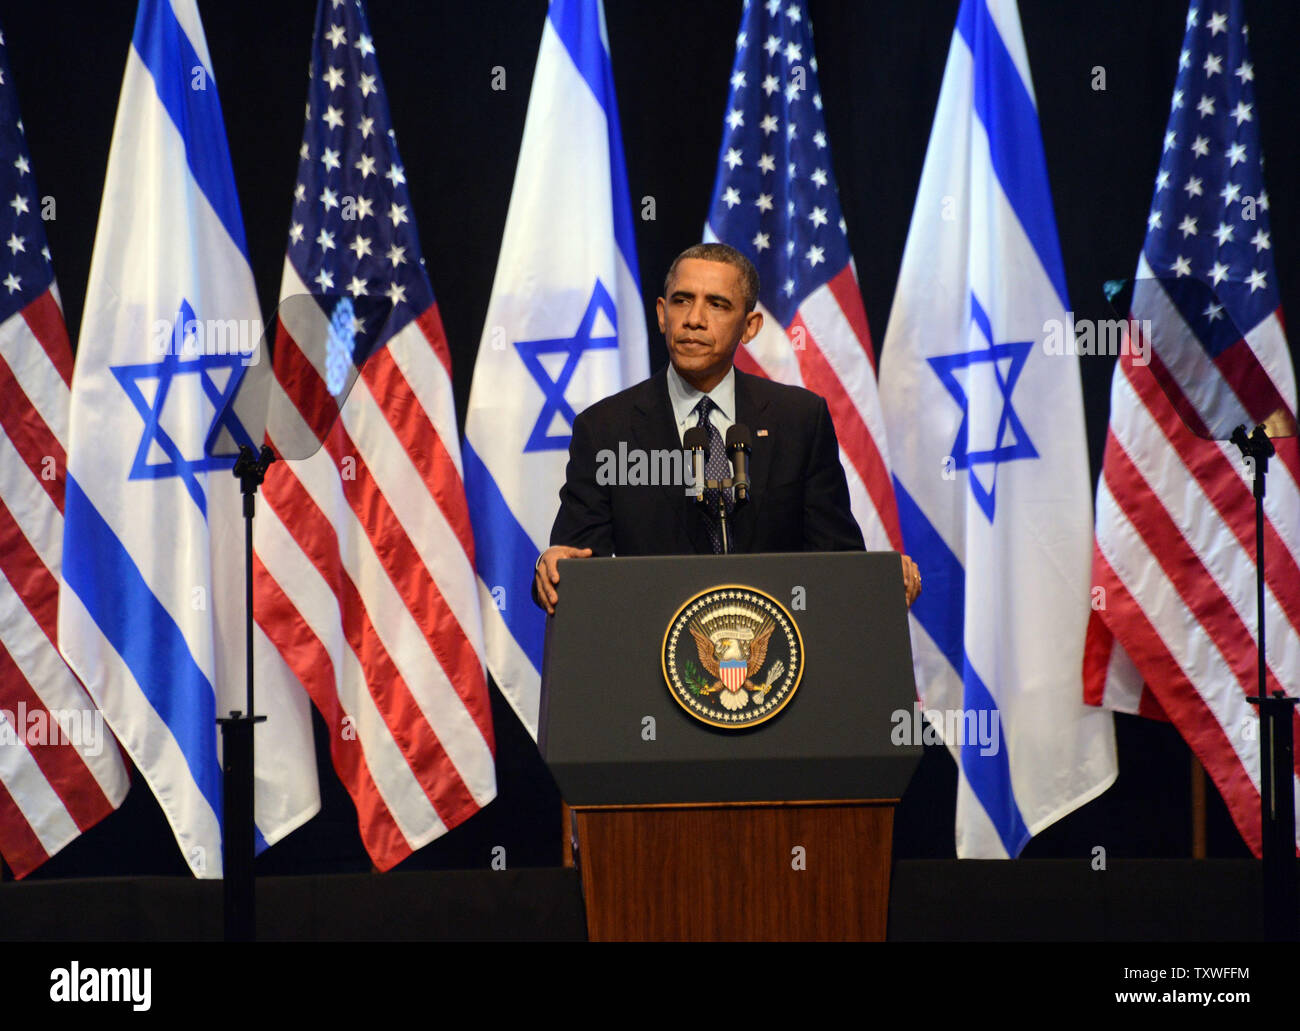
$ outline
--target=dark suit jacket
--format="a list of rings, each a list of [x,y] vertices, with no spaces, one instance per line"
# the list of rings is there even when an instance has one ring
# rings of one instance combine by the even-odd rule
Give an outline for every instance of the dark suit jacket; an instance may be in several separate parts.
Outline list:
[[[852,512],[833,425],[825,400],[809,390],[780,384],[735,370],[736,421],[749,427],[754,442],[750,461],[751,495],[748,502],[737,507],[730,524],[735,553],[862,550],[865,544]],[[597,482],[598,454],[604,448],[617,454],[620,445],[649,452],[683,449],[668,393],[666,368],[647,380],[588,407],[574,422],[565,484],[560,493],[561,506],[553,526],[550,544],[591,548],[595,556],[712,553],[706,515],[682,485],[608,485]]]

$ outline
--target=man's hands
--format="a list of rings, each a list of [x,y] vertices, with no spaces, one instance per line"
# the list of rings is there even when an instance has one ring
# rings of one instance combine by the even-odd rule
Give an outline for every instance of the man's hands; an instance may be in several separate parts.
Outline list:
[[[536,595],[549,615],[553,615],[558,601],[558,593],[553,585],[558,583],[560,578],[557,566],[558,561],[564,559],[590,557],[593,553],[589,547],[580,549],[568,546],[552,546],[542,553],[535,567],[535,585]]]
[[[902,558],[903,575],[907,604],[909,608],[921,592],[921,577],[916,563],[908,556],[903,553]]]
[[[590,548],[580,549],[568,546],[553,546],[542,553],[536,565],[535,574],[535,593],[548,614],[553,614],[558,603],[558,593],[554,585],[558,584],[560,578],[557,566],[558,560],[589,557],[593,554]],[[921,576],[916,564],[908,555],[901,555],[904,585],[907,605],[910,607],[921,592]]]

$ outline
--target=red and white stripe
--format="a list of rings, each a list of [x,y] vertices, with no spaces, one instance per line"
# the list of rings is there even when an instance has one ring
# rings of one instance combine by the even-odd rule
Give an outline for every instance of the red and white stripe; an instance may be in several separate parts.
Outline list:
[[[1234,445],[1204,440],[1192,433],[1177,414],[1192,402],[1178,393],[1172,377],[1156,363],[1144,368],[1123,355],[1112,384],[1110,425],[1098,494],[1093,574],[1094,608],[1085,654],[1085,701],[1113,709],[1172,721],[1216,784],[1242,837],[1257,855],[1261,848],[1259,797],[1260,737],[1257,711],[1245,698],[1257,692],[1254,501],[1247,469]],[[1295,695],[1300,684],[1300,450],[1295,439],[1276,440],[1278,455],[1270,464],[1265,503],[1266,649],[1268,687]],[[1289,363],[1280,369],[1277,355],[1287,355],[1279,313],[1252,330],[1246,342],[1254,353],[1270,356],[1264,364],[1279,396],[1294,410],[1295,391]],[[1178,319],[1171,309],[1162,318]]]
[[[831,280],[811,293],[801,304],[790,326],[784,329],[763,305],[764,327],[750,343],[737,351],[735,363],[740,370],[812,390],[826,399],[834,424],[854,514],[869,550],[901,550],[902,545],[878,393],[874,352],[854,268],[851,261]]]
[[[90,697],[59,654],[56,641],[58,588],[62,550],[65,464],[72,354],[54,287],[0,325],[0,722],[0,854],[20,879],[120,805],[130,784],[119,748]],[[38,722],[53,719],[67,730],[56,735],[32,733]]]
[[[272,645],[258,656],[258,677],[295,678],[306,688],[329,727],[333,765],[356,804],[363,841],[375,865],[384,871],[469,817],[495,797],[494,745],[470,525],[463,487],[448,351],[436,306],[409,324],[368,360],[319,452],[305,460],[276,462],[267,476],[255,524],[255,614],[263,636]],[[328,322],[315,306],[297,306],[278,325],[271,407],[308,416],[294,438],[307,434],[315,400],[324,395],[323,372],[295,341],[322,338]],[[301,297],[310,293],[286,260],[281,297]]]

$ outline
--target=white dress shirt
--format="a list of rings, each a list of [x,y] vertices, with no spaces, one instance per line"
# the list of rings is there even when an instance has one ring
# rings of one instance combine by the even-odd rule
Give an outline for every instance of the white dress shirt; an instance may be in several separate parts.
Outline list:
[[[693,410],[705,394],[687,383],[670,363],[667,372],[667,387],[680,438],[684,439],[685,430],[698,424],[698,414]],[[735,395],[735,371],[733,366],[708,394],[714,406],[710,414],[710,422],[717,427],[724,442],[728,429],[736,422]]]

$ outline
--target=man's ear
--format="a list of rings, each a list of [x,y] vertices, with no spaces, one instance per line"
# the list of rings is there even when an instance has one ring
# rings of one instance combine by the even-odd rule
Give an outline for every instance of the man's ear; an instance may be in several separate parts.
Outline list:
[[[760,311],[755,310],[747,314],[745,322],[745,328],[740,341],[742,344],[746,344],[752,340],[762,328],[763,320],[763,316]]]
[[[658,326],[661,333],[666,333],[665,310],[665,297],[659,297],[656,302],[656,306],[658,322]]]

